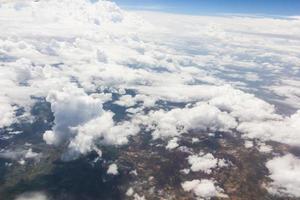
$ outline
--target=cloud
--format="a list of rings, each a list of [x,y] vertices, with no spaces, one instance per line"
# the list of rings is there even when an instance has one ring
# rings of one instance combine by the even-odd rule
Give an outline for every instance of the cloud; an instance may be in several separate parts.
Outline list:
[[[219,167],[217,166],[221,167],[225,165],[225,160],[223,159],[218,159],[214,157],[211,153],[205,154],[201,153],[197,155],[190,155],[188,158],[188,162],[191,166],[191,170],[194,172],[202,171],[208,174],[210,174],[214,168]]]
[[[47,200],[49,199],[44,193],[40,192],[28,192],[30,193],[25,193],[18,196],[15,200]]]
[[[145,196],[140,196],[140,195],[136,193],[133,195],[134,199],[135,200],[146,200]]]
[[[108,100],[106,96],[93,95],[89,96],[81,89],[75,87],[65,88],[61,91],[54,91],[49,93],[47,99],[51,104],[51,108],[55,117],[53,130],[49,130],[44,133],[43,138],[47,144],[55,145],[59,145],[67,142],[69,150],[65,156],[65,159],[72,159],[77,157],[81,154],[85,154],[95,149],[94,143],[99,140],[104,144],[110,144],[119,145],[126,144],[128,141],[127,136],[136,134],[140,129],[136,126],[128,122],[117,124],[113,121],[114,114],[111,112],[103,110],[102,105],[104,101]]]
[[[290,195],[296,197],[300,197],[300,163],[300,159],[290,154],[288,154],[281,157],[276,157],[270,160],[266,163],[266,165],[270,172],[270,176],[269,177],[274,181],[269,185],[268,190],[272,193],[273,193],[281,195]]]
[[[155,97],[153,97],[145,95],[138,94],[134,96],[134,97],[130,95],[124,95],[120,97],[118,101],[114,102],[116,104],[121,105],[119,106],[131,107],[139,103],[142,103],[143,107],[150,107],[154,106],[157,100]]]
[[[240,124],[237,129],[241,132],[245,133],[245,137],[254,138],[259,138],[263,140],[271,140],[287,144],[299,146],[300,144],[300,138],[299,134],[297,134],[300,130],[299,124],[300,122],[300,111],[297,111],[297,112],[289,117],[285,117],[284,119],[280,120],[271,120],[261,121],[245,122]]]
[[[5,102],[0,101],[1,106],[0,109],[0,128],[7,126],[10,126],[15,120],[15,108],[9,104]]]
[[[277,83],[273,85],[268,87],[268,89],[275,93],[277,95],[281,97],[280,99],[276,99],[276,101],[281,102],[290,106],[294,108],[299,109],[300,107],[300,97],[299,99],[300,93],[300,81],[296,79],[284,79],[277,82]]]
[[[113,163],[114,164],[109,165],[107,172],[107,174],[116,175],[119,173],[118,170],[118,166],[117,165]]]
[[[222,194],[223,190],[217,186],[215,186],[215,182],[211,180],[205,179],[201,179],[203,180],[197,180],[187,181],[183,183],[182,184],[183,189],[188,192],[191,191],[198,197],[204,198],[205,199],[209,199],[213,197],[223,197],[226,195]]]
[[[128,188],[128,190],[126,192],[126,196],[132,196],[134,193],[134,191],[132,187]]]
[[[106,112],[101,116],[81,125],[78,126],[72,129],[76,134],[73,139],[70,140],[69,147],[68,157],[76,157],[80,154],[84,154],[96,149],[95,143],[100,143],[108,145],[122,145],[128,143],[128,137],[132,135],[136,135],[139,131],[139,127],[129,122],[119,123],[121,124],[117,124],[112,120],[113,114],[110,112]]]
[[[188,131],[193,130],[207,130],[218,131],[216,130],[224,131],[229,130],[236,127],[237,123],[231,116],[226,113],[221,111],[217,108],[206,103],[199,103],[193,106],[187,107],[182,109],[176,108],[170,111],[166,111],[162,110],[150,112],[147,116],[141,116],[140,120],[147,125],[150,130],[153,129],[153,133],[152,134],[154,138],[167,137],[176,136]]]
[[[121,106],[131,107],[135,105],[136,103],[134,99],[131,95],[124,95],[122,96],[121,96],[119,100],[116,102],[115,103]]]
[[[179,146],[178,142],[178,138],[174,137],[176,138],[171,139],[168,143],[166,147],[166,149],[171,150],[176,148]]]
[[[47,101],[51,103],[51,108],[55,118],[54,123],[53,131],[47,131],[44,135],[44,140],[49,144],[53,144],[57,145],[62,143],[69,139],[72,135],[72,127],[75,127],[85,123],[103,114],[102,104],[99,99],[95,99],[87,95],[86,95],[84,91],[75,87],[68,88],[63,88],[63,91],[51,91],[47,97]]]
[[[33,148],[28,148],[30,149],[24,149],[6,150],[1,150],[0,153],[0,158],[3,158],[12,160],[20,162],[24,164],[25,164],[25,162],[29,160],[33,160],[38,161],[39,159],[42,155],[43,154],[35,152],[31,149]]]

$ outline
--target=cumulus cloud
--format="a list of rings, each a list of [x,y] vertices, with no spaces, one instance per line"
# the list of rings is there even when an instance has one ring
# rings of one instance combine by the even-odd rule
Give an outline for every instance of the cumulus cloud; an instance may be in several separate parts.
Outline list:
[[[78,126],[87,122],[103,114],[102,103],[97,99],[95,99],[87,95],[84,91],[79,89],[75,87],[65,88],[64,87],[63,91],[51,91],[47,97],[47,101],[51,102],[51,108],[53,112],[55,117],[53,131],[47,131],[44,135],[44,140],[49,144],[60,144],[70,138],[72,134],[71,128]]]
[[[218,86],[206,85],[178,85],[167,85],[155,87],[138,87],[141,92],[147,93],[165,100],[179,102],[206,101],[220,109],[230,112],[232,116],[237,117],[244,121],[255,120],[261,120],[273,118],[279,118],[275,114],[275,110],[274,106],[256,97],[252,94],[246,93],[240,90],[235,89],[229,85]]]
[[[220,187],[216,186],[214,181],[207,179],[203,179],[201,180],[197,180],[187,181],[183,183],[182,184],[182,188],[186,191],[188,192],[191,191],[198,197],[206,199],[209,199],[213,197],[223,197],[226,195],[222,194],[223,190]]]
[[[43,137],[47,144],[58,145],[68,141],[69,152],[66,155],[66,159],[76,157],[80,154],[85,154],[95,149],[94,143],[98,140],[104,144],[122,145],[128,142],[127,136],[136,134],[139,130],[138,127],[128,122],[117,124],[113,121],[113,113],[108,111],[104,111],[102,107],[103,100],[107,100],[106,96],[93,95],[91,96],[87,95],[82,89],[72,87],[70,88],[65,88],[61,91],[54,91],[49,93],[47,99],[51,104],[51,108],[55,117],[53,130],[47,131],[44,133]]]
[[[119,173],[118,170],[118,166],[117,165],[113,163],[114,164],[109,165],[108,169],[107,170],[107,174],[116,175]]]
[[[253,141],[246,140],[244,144],[245,148],[252,148],[254,146]]]
[[[214,157],[211,153],[205,154],[201,153],[197,155],[191,155],[188,157],[188,161],[191,166],[191,170],[194,172],[201,171],[206,173],[209,174],[213,171],[211,170],[219,166],[221,167],[225,165],[225,160],[223,159],[218,159]]]
[[[115,103],[121,106],[123,106],[130,107],[135,105],[136,103],[134,99],[131,95],[124,95]]]
[[[174,137],[176,138],[174,138],[170,140],[169,141],[166,147],[166,149],[171,150],[177,148],[179,146],[178,142],[178,138]]]
[[[112,118],[113,114],[110,112],[105,112],[103,115],[88,122],[83,125],[80,125],[72,129],[76,132],[76,136],[70,141],[69,148],[70,149],[69,154],[74,156],[79,153],[84,154],[89,152],[95,149],[94,143],[99,143],[111,145],[122,145],[127,143],[129,135],[136,135],[139,131],[139,127],[129,122],[119,123],[121,124],[115,124]]]
[[[139,194],[135,193],[133,196],[134,200],[146,200],[145,196],[140,196]]]
[[[300,111],[297,111],[297,112],[289,117],[286,117],[281,120],[271,120],[261,121],[245,122],[240,124],[237,129],[238,130],[246,134],[246,137],[253,138],[259,138],[263,140],[271,140],[292,145],[296,145],[299,146],[300,144],[300,137],[298,133],[299,133],[300,129],[299,122],[300,124]]]
[[[149,107],[154,106],[157,99],[150,96],[148,96],[139,94],[135,96],[134,97],[130,95],[125,95],[121,96],[119,100],[115,102],[117,104],[121,106],[130,107],[131,107],[137,104],[138,103],[142,103],[144,107]]]
[[[49,198],[44,193],[40,192],[28,192],[30,193],[25,193],[18,196],[15,200],[48,200]]]
[[[127,197],[128,196],[132,196],[134,193],[134,191],[132,187],[128,188],[128,190],[126,192]]]
[[[207,130],[218,131],[216,130],[224,131],[229,130],[236,127],[237,123],[234,118],[227,113],[223,112],[217,108],[206,103],[198,103],[191,107],[187,107],[182,109],[178,108],[173,109],[170,111],[166,111],[162,110],[150,112],[147,116],[142,116],[140,119],[142,122],[149,126],[149,128],[154,130],[152,134],[154,138],[167,137],[179,135],[182,133],[187,132],[191,130]]]
[[[5,103],[7,102],[2,102],[0,101],[1,106],[0,109],[0,128],[11,125],[15,120],[14,121],[15,115],[15,111],[14,107],[9,104]]]
[[[270,176],[269,176],[273,181],[269,186],[268,190],[273,193],[281,195],[290,195],[296,197],[300,197],[300,163],[300,159],[290,154],[280,157],[276,157],[270,160],[266,163],[266,165],[270,172]]]

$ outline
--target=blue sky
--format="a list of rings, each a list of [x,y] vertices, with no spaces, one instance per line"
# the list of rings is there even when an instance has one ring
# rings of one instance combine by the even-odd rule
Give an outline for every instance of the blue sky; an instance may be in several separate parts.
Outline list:
[[[118,5],[126,9],[143,10],[154,10],[166,12],[180,13],[191,14],[224,14],[228,13],[232,14],[253,14],[276,15],[281,15],[285,16],[290,15],[300,15],[300,0],[114,0]]]

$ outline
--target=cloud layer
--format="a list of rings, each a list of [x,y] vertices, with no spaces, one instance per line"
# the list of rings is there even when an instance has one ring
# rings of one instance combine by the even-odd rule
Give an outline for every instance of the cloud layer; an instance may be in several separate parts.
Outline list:
[[[0,3],[0,128],[4,130],[24,121],[30,123],[34,120],[30,110],[43,98],[50,104],[54,117],[53,126],[42,135],[48,145],[61,145],[67,148],[65,155],[67,159],[74,159],[93,150],[100,152],[98,144],[121,145],[128,143],[130,136],[138,134],[142,131],[149,131],[154,139],[169,139],[167,150],[175,149],[182,134],[188,134],[192,131],[200,133],[217,131],[233,133],[239,132],[245,138],[273,141],[298,147],[300,143],[299,132],[300,128],[299,100],[300,26],[300,20],[296,18],[277,19],[269,18],[237,16],[188,16],[147,12],[133,13],[123,11],[111,1],[101,1],[94,3],[84,0],[55,0],[51,1],[10,1]],[[269,161],[267,165],[271,172],[271,177],[274,181],[272,188],[277,191],[284,183],[294,180],[282,180],[281,175],[285,173],[275,167],[274,163],[287,163],[282,167],[292,173],[296,173],[294,169],[289,167],[298,159],[289,156]],[[209,180],[196,181],[184,184],[185,190],[194,192],[197,196],[204,197],[218,193],[219,189]],[[217,165],[218,160],[209,154],[188,158],[193,171],[201,170],[207,172]],[[300,195],[294,187],[288,185],[285,192],[298,196]],[[114,105],[124,109],[125,117],[120,117],[120,112],[113,110]],[[201,166],[203,159],[209,166]]]

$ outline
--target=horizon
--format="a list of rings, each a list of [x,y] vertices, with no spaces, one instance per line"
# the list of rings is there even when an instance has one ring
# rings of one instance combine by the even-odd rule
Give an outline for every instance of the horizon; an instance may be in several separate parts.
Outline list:
[[[226,15],[230,14],[237,15],[251,15],[274,16],[300,16],[300,1],[292,0],[277,0],[273,1],[269,0],[263,1],[256,0],[252,1],[248,0],[244,1],[240,0],[214,0],[210,1],[204,0],[200,1],[192,0],[183,1],[177,0],[173,1],[167,0],[142,0],[137,2],[133,0],[116,0],[112,2],[114,2],[123,9],[130,10],[138,10],[157,11],[161,12],[181,14],[196,15]]]

